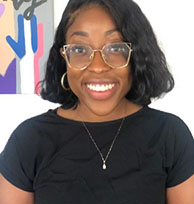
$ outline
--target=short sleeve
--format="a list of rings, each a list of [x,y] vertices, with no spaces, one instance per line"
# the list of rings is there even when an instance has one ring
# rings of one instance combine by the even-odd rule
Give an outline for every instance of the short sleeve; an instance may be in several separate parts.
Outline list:
[[[22,164],[23,162],[19,156],[18,150],[19,152],[19,147],[18,147],[15,135],[13,134],[9,139],[4,149],[0,155],[0,173],[11,183],[17,187],[23,190],[27,191],[32,192],[33,190],[32,180],[27,176]]]
[[[33,181],[36,169],[36,164],[37,150],[38,146],[36,141],[34,138],[34,134],[35,134],[31,126],[29,129],[29,125],[22,124],[15,130],[9,139],[3,151],[1,152],[0,157],[0,173],[11,183],[17,187],[21,189],[26,191],[33,192]]]
[[[168,136],[166,142],[166,163],[167,171],[168,175],[166,185],[167,187],[171,187],[179,184],[183,182],[189,178],[194,174],[194,140],[192,135],[188,128],[182,120],[177,117],[173,117],[169,122],[169,124],[171,131],[169,131]]]

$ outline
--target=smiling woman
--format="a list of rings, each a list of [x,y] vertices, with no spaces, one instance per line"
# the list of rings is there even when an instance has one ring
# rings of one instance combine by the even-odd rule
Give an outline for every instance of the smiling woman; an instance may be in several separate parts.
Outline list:
[[[129,61],[131,50],[127,43],[123,43],[122,37],[109,13],[103,8],[97,5],[91,5],[81,10],[67,31],[66,36],[66,43],[68,47],[64,49],[64,56],[67,62],[67,73],[69,85],[73,93],[78,97],[79,101],[77,105],[76,111],[72,111],[72,119],[79,118],[79,115],[82,115],[82,120],[87,121],[104,121],[123,117],[125,113],[124,110],[132,110],[128,106],[133,107],[125,97],[131,86],[131,78],[130,74]],[[79,49],[75,54],[74,50],[78,48],[79,44]],[[118,48],[117,53],[113,52]],[[84,54],[80,51],[84,49]]]
[[[45,99],[62,104],[59,108],[27,120],[17,127],[0,156],[0,203],[41,204],[60,204],[65,203],[78,204],[101,204],[106,203],[119,204],[123,203],[144,204],[194,204],[194,190],[194,143],[190,131],[181,119],[174,115],[149,108],[152,98],[157,98],[171,90],[174,85],[174,80],[167,67],[165,57],[158,45],[150,24],[136,3],[130,0],[70,0],[64,12],[56,33],[55,40],[49,54],[45,79],[42,83],[41,96]]]

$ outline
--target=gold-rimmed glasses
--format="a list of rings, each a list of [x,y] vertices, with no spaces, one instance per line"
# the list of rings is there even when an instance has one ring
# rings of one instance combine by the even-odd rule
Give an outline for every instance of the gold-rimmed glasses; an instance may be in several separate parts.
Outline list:
[[[112,68],[115,68],[120,69],[125,67],[128,66],[130,59],[132,50],[132,46],[131,43],[121,42],[118,42],[114,43],[109,43],[104,45],[102,49],[94,49],[89,46],[90,45],[76,44],[72,44],[64,45],[62,49],[62,52],[64,56],[69,67],[74,69],[83,70],[87,68],[92,62],[94,58],[95,52],[100,52],[102,57],[102,58],[106,64]]]

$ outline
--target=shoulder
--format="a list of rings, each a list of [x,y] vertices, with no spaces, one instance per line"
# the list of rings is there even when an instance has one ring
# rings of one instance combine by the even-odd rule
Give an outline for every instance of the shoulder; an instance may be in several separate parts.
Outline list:
[[[186,144],[187,143],[191,143],[189,144],[193,145],[193,137],[188,127],[182,119],[176,115],[163,111],[162,111],[147,107],[142,112],[141,117],[138,117],[137,124],[138,130],[142,133],[143,137],[143,139],[148,141],[152,141],[155,139],[160,140],[161,144],[166,144],[171,150],[176,144],[176,147],[182,146],[182,149]]]
[[[158,124],[162,123],[164,126],[162,127],[167,127],[172,130],[176,130],[183,129],[186,131],[190,131],[189,130],[187,126],[183,120],[178,116],[174,114],[167,112],[155,109],[148,107],[145,115],[148,121],[150,120],[156,124]]]
[[[55,145],[45,137],[48,135],[46,131],[49,121],[55,121],[50,118],[51,117],[49,112],[42,114],[26,120],[19,125],[13,132],[8,141],[4,149],[0,155],[0,171],[5,178],[13,184],[18,187],[24,190],[29,191],[33,191],[33,184],[32,182],[36,174],[41,167],[48,160],[50,155],[55,151]],[[42,129],[45,129],[42,133]]]
[[[193,147],[194,149],[194,142],[193,137],[189,129],[189,128],[183,120],[178,116],[171,113],[166,112],[153,109],[148,110],[150,111],[150,112],[153,116],[153,118],[156,122],[157,123],[162,120],[161,131],[162,132],[165,134],[166,142],[170,147],[169,148],[173,149],[173,147],[179,149],[184,149],[190,142],[190,147]]]
[[[24,146],[24,144],[26,148],[30,147],[41,151],[45,150],[46,152],[50,151],[54,151],[60,147],[61,145],[65,143],[72,134],[72,132],[76,131],[79,127],[79,123],[75,121],[65,118],[62,117],[57,114],[57,109],[53,109],[55,110],[49,110],[46,112],[28,119],[24,121],[16,128],[12,134],[12,136],[19,146]]]
[[[35,116],[27,119],[20,123],[16,129],[18,132],[18,130],[25,131],[27,129],[33,128],[34,127],[38,128],[42,127],[47,124],[47,123],[52,122],[56,120],[54,112],[56,111],[51,109],[46,112]]]
[[[60,134],[58,134],[58,138],[59,142],[55,139],[57,132],[60,128],[59,129],[60,122],[54,113],[54,110],[50,110],[46,112],[36,116],[30,118],[20,123],[13,132],[9,140],[12,140],[18,147],[18,148],[23,150],[23,152],[30,150],[36,152],[45,150],[49,148],[51,151],[51,149],[55,149],[57,145],[57,143],[60,143]]]
[[[13,136],[14,135],[19,139],[24,139],[28,137],[33,137],[34,139],[36,138],[38,134],[40,136],[42,131],[45,131],[50,129],[48,128],[52,125],[51,124],[57,123],[57,118],[55,117],[54,110],[49,110],[46,112],[41,114],[30,118],[25,120],[19,124],[13,132]]]
[[[144,137],[147,142],[146,144],[153,146],[153,144],[159,144],[156,146],[162,155],[164,168],[166,170],[167,174],[166,186],[170,187],[174,186],[183,182],[191,176],[193,175],[194,171],[194,140],[192,135],[189,129],[185,123],[181,118],[174,114],[154,109],[150,108],[147,108],[143,115],[143,119],[144,125],[142,125],[143,129],[143,133]]]

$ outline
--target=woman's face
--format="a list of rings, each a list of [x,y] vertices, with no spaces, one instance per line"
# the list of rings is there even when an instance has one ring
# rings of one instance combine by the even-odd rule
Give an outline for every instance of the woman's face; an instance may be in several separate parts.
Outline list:
[[[92,62],[86,69],[82,70],[78,70],[67,67],[67,73],[69,85],[71,89],[78,98],[79,100],[79,104],[77,108],[82,115],[87,116],[87,118],[99,117],[103,116],[103,117],[111,119],[116,118],[123,114],[127,107],[129,102],[125,97],[131,86],[132,80],[130,66],[125,67],[121,69],[116,69],[112,68],[103,61],[102,57],[100,52],[96,52],[94,58]],[[96,4],[87,8],[82,9],[76,17],[73,23],[69,28],[66,35],[66,40],[67,44],[79,44],[88,45],[94,49],[102,49],[103,46],[108,43],[119,42],[123,42],[122,37],[120,33],[116,30],[116,27],[111,17],[106,10]],[[109,89],[102,91],[103,89],[99,91],[97,87],[103,87],[103,86]]]

